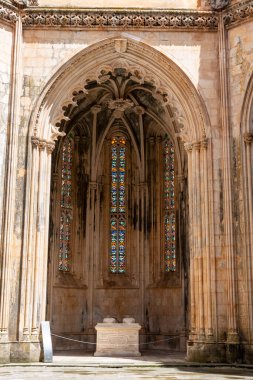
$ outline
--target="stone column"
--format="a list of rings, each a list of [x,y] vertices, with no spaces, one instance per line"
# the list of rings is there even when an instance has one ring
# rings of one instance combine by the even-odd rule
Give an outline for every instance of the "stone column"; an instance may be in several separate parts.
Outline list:
[[[141,271],[140,274],[140,310],[141,308],[140,323],[143,329],[144,328],[145,320],[145,304],[146,306],[145,297],[145,240],[146,232],[145,234],[146,228],[146,218],[147,214],[146,210],[147,204],[146,200],[147,192],[147,186],[144,182],[140,184],[140,193],[139,191],[140,199],[141,221],[141,226],[140,231],[141,231],[139,240],[140,248],[139,253],[140,251],[140,260],[139,267]]]
[[[27,226],[27,234],[24,234],[25,248],[23,252],[22,272],[21,293],[21,306],[20,317],[24,316],[23,320],[20,318],[20,339],[24,341],[30,341],[31,325],[31,319],[30,321],[31,312],[33,275],[34,257],[35,246],[33,237],[36,222],[37,186],[37,181],[39,169],[38,167],[39,159],[39,146],[40,140],[36,137],[32,137],[31,141],[32,143],[31,176],[29,179],[30,189],[29,210],[28,217],[26,220]]]
[[[91,112],[93,116],[92,135],[91,165],[91,181],[89,185],[89,196],[88,219],[89,223],[88,228],[89,244],[88,249],[90,253],[89,271],[88,282],[88,314],[89,318],[88,323],[88,327],[89,333],[94,333],[93,316],[93,300],[94,274],[94,268],[95,264],[94,260],[95,256],[95,251],[97,244],[95,237],[96,235],[95,230],[99,230],[98,229],[97,221],[99,221],[98,217],[99,207],[98,193],[97,174],[96,168],[97,168],[96,162],[97,158],[96,156],[97,152],[97,118],[98,114],[101,110],[101,105],[95,105],[91,108]]]
[[[210,343],[214,343],[213,330],[212,307],[212,300],[213,296],[211,286],[211,278],[214,262],[211,262],[211,253],[212,235],[213,229],[211,225],[213,219],[210,214],[209,204],[210,205],[208,182],[208,169],[207,165],[208,151],[208,141],[204,139],[193,143],[186,143],[185,146],[188,156],[188,181],[189,193],[190,255],[190,332],[187,350],[187,356],[188,360],[203,362],[213,360],[212,351],[214,347],[210,348]]]
[[[203,241],[203,263],[204,287],[205,309],[204,315],[205,319],[205,336],[207,342],[213,342],[214,340],[213,330],[212,305],[212,290],[211,283],[212,273],[211,248],[211,244],[212,240],[211,235],[213,219],[209,209],[210,205],[208,182],[207,150],[208,144],[208,140],[206,139],[201,142],[201,162],[202,170],[201,168],[202,184],[202,227],[203,231],[202,235]]]
[[[249,337],[248,335],[249,342],[252,346],[253,340],[253,301],[252,292],[253,288],[252,283],[253,279],[252,272],[252,258],[253,236],[253,193],[252,164],[253,154],[252,150],[253,146],[253,133],[246,132],[243,136],[244,140],[245,147],[244,172],[244,193],[245,231],[246,253],[246,275],[247,281],[248,303],[248,321]],[[253,348],[250,350],[253,351]]]
[[[15,206],[17,158],[18,144],[18,137],[20,109],[20,101],[22,81],[22,50],[22,25],[21,16],[18,16],[15,27],[14,43],[13,48],[13,59],[12,63],[13,67],[13,72],[11,88],[10,105],[10,114],[8,130],[9,138],[8,142],[9,142],[7,158],[7,179],[5,205],[5,216],[3,222],[4,229],[3,234],[2,272],[1,275],[0,310],[0,362],[3,363],[10,361],[10,354],[9,333],[8,331],[10,315],[9,315],[11,291],[13,282],[11,276],[11,258],[13,237]]]
[[[36,341],[39,340],[40,317],[42,310],[42,289],[45,284],[42,284],[43,274],[43,252],[45,236],[45,217],[46,205],[45,188],[48,180],[50,183],[50,177],[47,176],[47,153],[46,149],[47,143],[45,140],[40,140],[39,147],[39,170],[38,187],[37,210],[37,218],[35,239],[36,239],[35,249],[34,268],[33,294],[32,311],[32,329],[31,331],[32,339]]]
[[[228,89],[227,66],[226,67],[227,59],[226,53],[227,49],[227,34],[226,34],[221,12],[220,16],[218,33],[219,35],[219,54],[220,76],[221,100],[221,118],[222,140],[223,162],[223,176],[224,202],[223,206],[224,210],[224,250],[226,258],[227,278],[227,353],[227,357],[228,361],[233,361],[237,359],[236,347],[228,347],[231,345],[237,345],[239,342],[237,327],[237,316],[236,293],[235,259],[235,251],[233,231],[233,210],[232,182],[231,173],[232,175],[231,155],[231,148],[232,144],[230,127],[229,122],[229,100]]]
[[[96,182],[90,182],[89,187],[89,197],[90,201],[89,212],[89,247],[90,257],[88,271],[89,272],[88,281],[88,326],[89,333],[94,333],[93,316],[93,296],[94,290],[93,292],[94,282],[94,253],[95,255],[94,249],[96,246],[95,238],[96,234],[95,232],[96,226],[96,211],[99,210],[98,199],[97,194],[98,186]]]
[[[46,162],[45,183],[44,191],[45,217],[45,222],[43,242],[42,259],[42,289],[41,312],[41,321],[45,321],[46,317],[46,308],[47,288],[48,266],[48,245],[49,223],[50,201],[51,175],[52,153],[55,147],[54,142],[47,141],[46,145],[45,158]]]
[[[196,303],[194,282],[194,274],[195,270],[194,265],[194,260],[193,237],[193,227],[192,220],[194,203],[193,200],[193,188],[192,179],[193,175],[192,154],[192,143],[185,143],[185,149],[187,153],[188,159],[188,178],[189,212],[189,219],[192,223],[189,223],[189,234],[190,264],[190,281],[189,285],[190,287],[189,291],[190,299],[190,320],[189,324],[190,330],[189,337],[189,341],[194,341],[196,333]]]
[[[193,149],[192,153],[194,162],[195,163],[194,170],[194,179],[195,187],[194,185],[195,192],[194,196],[196,201],[195,205],[194,214],[195,221],[193,234],[195,238],[195,274],[197,301],[197,327],[198,341],[205,341],[204,312],[204,306],[203,283],[203,230],[202,232],[203,224],[203,217],[202,210],[203,212],[202,181],[201,165],[200,158],[200,154],[201,142],[194,142],[193,145]]]

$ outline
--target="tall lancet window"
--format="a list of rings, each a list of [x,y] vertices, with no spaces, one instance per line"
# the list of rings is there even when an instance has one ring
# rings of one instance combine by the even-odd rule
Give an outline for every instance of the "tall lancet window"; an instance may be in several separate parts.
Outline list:
[[[175,155],[174,146],[168,137],[166,137],[163,144],[163,171],[164,175],[163,182],[163,188],[164,210],[164,250],[165,272],[170,272],[176,270],[176,228],[175,205],[175,167],[174,169],[175,161]]]
[[[126,160],[127,162],[126,153],[126,138],[121,136],[113,136],[111,139],[111,187],[110,222],[110,255],[109,269],[111,273],[125,273],[126,269],[126,196]]]
[[[69,272],[71,265],[71,231],[72,209],[72,176],[73,154],[73,140],[67,137],[63,145],[62,154],[61,184],[60,207],[60,223],[59,246],[59,270],[65,272]]]

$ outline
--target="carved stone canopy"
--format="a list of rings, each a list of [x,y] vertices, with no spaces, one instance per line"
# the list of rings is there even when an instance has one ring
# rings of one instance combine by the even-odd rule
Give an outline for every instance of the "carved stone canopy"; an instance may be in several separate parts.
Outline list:
[[[172,94],[166,92],[157,78],[153,78],[135,67],[130,68],[122,67],[105,67],[101,68],[98,74],[94,73],[87,74],[86,80],[84,77],[83,89],[80,87],[69,95],[69,102],[66,100],[57,117],[58,121],[52,123],[67,133],[76,125],[82,125],[82,128],[86,128],[86,134],[91,134],[90,126],[92,125],[94,117],[94,108],[99,110],[96,114],[96,119],[98,134],[102,133],[106,125],[109,125],[112,120],[122,120],[121,125],[127,124],[134,134],[138,135],[138,127],[141,117],[147,128],[154,128],[154,122],[157,126],[158,118],[160,121],[160,125],[168,125],[168,118],[170,118],[176,133],[181,132],[183,115],[176,104]]]

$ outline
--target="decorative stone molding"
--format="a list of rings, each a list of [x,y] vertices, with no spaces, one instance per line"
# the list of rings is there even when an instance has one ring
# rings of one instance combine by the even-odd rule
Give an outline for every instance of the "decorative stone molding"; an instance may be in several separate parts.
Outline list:
[[[39,142],[39,146],[38,144],[39,150],[44,150],[46,148],[47,144],[46,140],[41,139]]]
[[[229,7],[223,11],[223,18],[225,27],[231,27],[235,24],[245,21],[253,16],[253,0],[248,0],[229,6],[229,0],[210,0],[209,3],[213,11],[173,10],[150,10],[146,9],[136,10],[131,9],[119,10],[110,9],[106,10],[102,9],[78,9],[74,11],[69,9],[64,10],[51,8],[49,9],[39,9],[37,0],[27,0],[27,7],[25,1],[16,1],[16,6],[5,0],[0,0],[0,19],[12,23],[16,21],[21,9],[23,28],[53,28],[62,27],[69,28],[96,29],[123,30],[137,29],[158,30],[201,30],[216,31],[218,28],[218,12],[228,6]],[[123,53],[127,50],[127,46],[124,40],[118,40],[115,44],[115,49],[119,52]]]
[[[50,141],[48,142],[54,143],[54,141],[57,141],[58,137],[62,137],[66,135],[65,132],[61,131],[59,131],[59,129],[60,127],[51,126],[51,132]]]
[[[31,139],[32,146],[35,148],[39,146],[40,140],[37,136],[32,136]]]
[[[28,0],[28,6],[38,6],[39,4],[38,5],[38,0]]]
[[[228,28],[232,27],[235,25],[245,21],[253,17],[253,0],[248,0],[246,1],[237,3],[232,6],[228,8],[228,10],[224,13],[223,18],[224,25]]]
[[[48,154],[52,154],[52,153],[55,148],[55,143],[51,142],[47,142],[46,147]]]
[[[206,138],[204,139],[200,142],[200,145],[201,149],[206,150],[208,147],[208,139]]]
[[[14,23],[17,21],[18,17],[18,9],[15,7],[9,4],[4,2],[5,1],[0,1],[0,19],[10,23]]]
[[[216,30],[218,23],[218,17],[213,12],[207,11],[189,11],[167,10],[156,11],[144,10],[103,10],[78,10],[74,12],[68,11],[54,10],[27,9],[25,13],[22,17],[24,27],[40,27],[47,26],[58,27],[56,26],[90,29],[98,28],[115,29],[199,29]],[[124,52],[125,45],[121,43],[114,46],[117,49],[121,49],[121,52]]]
[[[119,111],[124,112],[125,110],[134,106],[134,103],[132,102],[128,99],[118,99],[114,100],[110,100],[108,103],[108,108],[110,109]]]
[[[188,142],[184,144],[184,147],[187,152],[191,152],[193,147],[192,143],[191,143]]]
[[[45,150],[45,148],[50,155],[53,151],[55,147],[55,143],[54,141],[60,136],[65,136],[65,132],[59,132],[58,129],[60,128],[56,127],[52,127],[58,131],[57,137],[55,132],[55,139],[51,141],[49,140],[41,139],[36,136],[32,136],[31,139],[31,141],[33,148],[39,148],[39,150]]]

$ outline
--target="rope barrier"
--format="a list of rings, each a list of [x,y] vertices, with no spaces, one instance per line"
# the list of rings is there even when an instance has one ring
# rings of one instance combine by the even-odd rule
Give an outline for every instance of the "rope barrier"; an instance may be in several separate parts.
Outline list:
[[[56,337],[59,338],[63,339],[80,343],[87,344],[96,345],[96,343],[83,341],[78,340],[70,338],[69,338],[55,334],[51,333],[51,335]],[[173,340],[178,337],[180,337],[180,335],[176,335],[176,336],[170,338],[159,340],[143,343],[131,344],[131,346],[136,345],[138,346],[161,342]],[[111,344],[111,346],[116,347],[118,347],[122,345],[123,344]],[[107,345],[108,347],[108,344]]]

